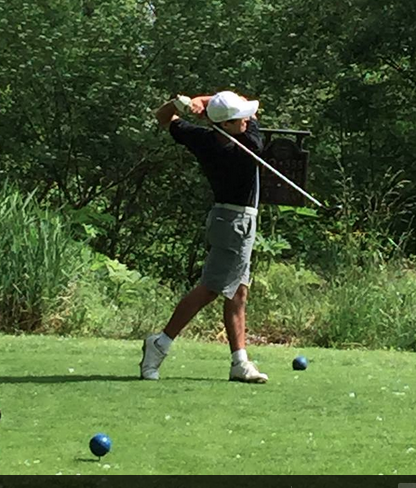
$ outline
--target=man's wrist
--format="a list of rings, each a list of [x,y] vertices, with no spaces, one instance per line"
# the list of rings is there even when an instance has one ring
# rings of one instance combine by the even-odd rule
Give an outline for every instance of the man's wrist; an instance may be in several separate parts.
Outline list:
[[[204,95],[197,97],[202,103],[204,106],[206,108],[209,102],[212,97],[211,95]]]

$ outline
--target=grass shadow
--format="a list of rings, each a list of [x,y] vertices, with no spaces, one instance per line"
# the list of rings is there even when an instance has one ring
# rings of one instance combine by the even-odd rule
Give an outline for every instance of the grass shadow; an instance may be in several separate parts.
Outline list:
[[[213,382],[229,382],[229,380],[225,378],[214,378],[204,377],[206,378],[198,377],[185,377],[177,376],[179,377],[174,377],[170,376],[172,377],[164,377],[161,381],[165,382],[166,381],[189,381],[204,382],[208,382],[212,383]]]
[[[97,375],[64,375],[36,376],[30,375],[32,376],[0,376],[0,384],[9,384],[32,383],[48,384],[55,383],[91,382],[103,381],[120,382],[132,382],[139,381],[138,375],[132,376]]]
[[[142,381],[138,375],[130,376],[100,375],[59,375],[37,376],[32,375],[28,376],[0,376],[0,384],[22,384],[26,383],[41,384],[66,383],[91,382],[97,382],[101,381],[106,382],[133,382]],[[190,381],[199,382],[228,382],[228,379],[224,378],[194,377],[179,377],[166,377],[160,381],[165,382],[182,381],[186,382]]]
[[[93,459],[89,458],[75,458],[76,463],[77,462],[90,463],[96,463],[100,462],[100,458]]]

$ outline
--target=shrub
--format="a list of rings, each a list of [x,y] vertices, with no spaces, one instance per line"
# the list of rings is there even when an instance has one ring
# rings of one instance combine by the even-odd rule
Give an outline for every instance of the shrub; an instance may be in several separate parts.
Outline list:
[[[152,330],[162,328],[168,320],[172,312],[173,292],[168,288],[161,286],[155,279],[140,275],[137,271],[128,269],[125,265],[85,247],[82,254],[83,261],[81,271],[71,282],[64,295],[60,297],[60,309],[49,317],[49,328],[56,332],[83,335],[94,335],[119,338],[142,338]]]
[[[321,289],[324,285],[324,281],[315,272],[293,264],[274,263],[268,268],[258,272],[254,277],[253,283],[248,304],[248,324],[253,331],[261,336],[266,336],[268,341],[276,343],[289,343],[298,342],[308,336],[308,330],[317,318],[322,307],[322,294]]]

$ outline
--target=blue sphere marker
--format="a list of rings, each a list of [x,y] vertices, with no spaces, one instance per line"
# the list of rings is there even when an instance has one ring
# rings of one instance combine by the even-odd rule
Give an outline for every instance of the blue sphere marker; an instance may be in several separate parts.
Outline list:
[[[295,358],[292,363],[293,370],[305,370],[308,366],[308,360],[303,356],[299,356]]]
[[[112,444],[111,438],[104,434],[100,433],[92,437],[89,444],[90,449],[93,454],[98,457],[101,457],[105,455],[110,451]]]

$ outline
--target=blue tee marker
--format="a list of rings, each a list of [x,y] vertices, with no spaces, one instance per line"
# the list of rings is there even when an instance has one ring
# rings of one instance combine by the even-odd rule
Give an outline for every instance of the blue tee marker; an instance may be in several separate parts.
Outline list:
[[[308,366],[308,360],[303,356],[299,356],[295,358],[292,363],[293,370],[305,370]]]
[[[110,450],[112,445],[112,441],[107,435],[102,433],[98,433],[93,437],[91,439],[89,445],[91,451],[96,457],[101,457],[107,454]]]

